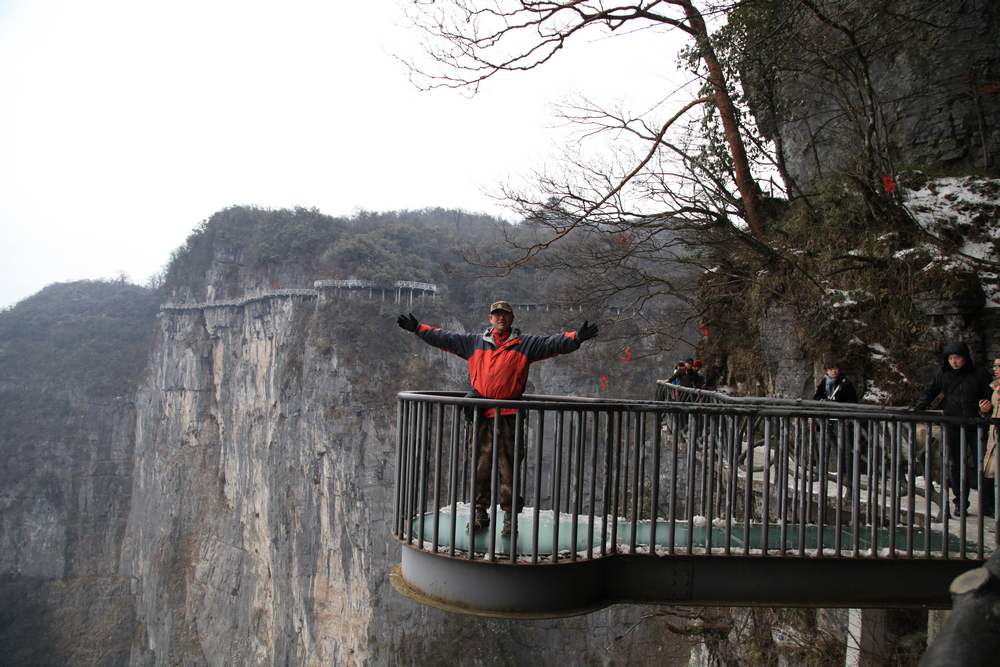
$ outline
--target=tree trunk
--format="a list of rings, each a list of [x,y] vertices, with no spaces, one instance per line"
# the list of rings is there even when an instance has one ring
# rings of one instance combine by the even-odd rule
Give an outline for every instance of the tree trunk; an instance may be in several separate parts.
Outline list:
[[[764,222],[761,210],[759,190],[752,176],[744,144],[739,129],[734,106],[727,87],[721,66],[712,47],[703,17],[689,0],[676,1],[684,10],[688,21],[698,43],[703,60],[707,66],[709,81],[713,88],[714,100],[722,121],[724,134],[733,159],[736,184],[741,196],[743,205],[752,234],[760,240],[764,237]]]

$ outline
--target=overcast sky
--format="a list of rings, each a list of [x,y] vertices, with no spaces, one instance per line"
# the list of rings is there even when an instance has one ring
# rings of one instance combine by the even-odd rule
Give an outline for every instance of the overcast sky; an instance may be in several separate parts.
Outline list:
[[[170,254],[198,223],[225,206],[314,207],[330,215],[437,206],[509,216],[489,195],[501,182],[514,181],[556,158],[557,149],[570,135],[554,115],[552,105],[578,92],[611,106],[623,100],[637,107],[660,100],[686,78],[675,68],[675,37],[651,31],[611,38],[594,33],[541,70],[491,81],[473,98],[454,91],[418,92],[395,57],[416,54],[419,34],[409,27],[397,0],[334,1],[172,0],[0,0],[0,307],[11,305],[53,282],[125,275],[140,283],[164,266]]]

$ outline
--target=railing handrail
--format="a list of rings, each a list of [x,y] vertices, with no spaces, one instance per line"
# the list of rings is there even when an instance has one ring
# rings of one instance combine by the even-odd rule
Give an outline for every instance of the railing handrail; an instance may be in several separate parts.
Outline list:
[[[737,396],[714,390],[672,384],[667,380],[657,380],[657,386],[671,389],[681,394],[708,399],[718,403],[780,405],[801,406],[822,405],[831,410],[850,409],[856,409],[875,412],[905,412],[908,408],[897,406],[889,406],[860,403],[839,403],[835,401],[818,401],[810,399],[774,397]]]
[[[675,401],[662,401],[643,399],[614,399],[590,397],[524,394],[520,399],[501,399],[475,398],[459,391],[408,390],[397,393],[399,399],[487,408],[491,407],[534,410],[584,409],[590,411],[627,409],[636,412],[663,412],[667,411],[694,412],[698,411],[721,412],[738,415],[752,415],[782,417],[799,416],[820,419],[848,419],[867,420],[875,418],[890,419],[901,422],[985,425],[992,423],[1000,425],[1000,418],[944,416],[940,411],[913,411],[901,407],[864,406],[860,404],[839,404],[829,401],[778,399],[771,405],[760,399],[748,404],[737,402],[719,404]],[[855,410],[851,407],[877,407],[877,410]]]

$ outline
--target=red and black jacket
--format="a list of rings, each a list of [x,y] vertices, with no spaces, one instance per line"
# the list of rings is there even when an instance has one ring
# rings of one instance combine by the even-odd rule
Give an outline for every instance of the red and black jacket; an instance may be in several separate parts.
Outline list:
[[[498,346],[494,340],[492,327],[481,334],[466,334],[447,331],[420,323],[415,334],[425,342],[467,360],[472,388],[484,398],[499,399],[517,399],[523,394],[531,363],[575,351],[579,348],[581,343],[575,331],[547,336],[521,335],[518,329],[511,330],[509,337]]]

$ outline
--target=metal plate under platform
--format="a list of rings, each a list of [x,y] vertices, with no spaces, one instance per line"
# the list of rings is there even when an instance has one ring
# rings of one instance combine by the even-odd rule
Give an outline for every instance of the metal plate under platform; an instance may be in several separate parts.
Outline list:
[[[401,565],[390,578],[399,592],[419,602],[459,613],[512,618],[545,618],[583,614],[617,603],[680,604],[692,606],[741,606],[889,608],[907,607],[950,608],[949,583],[957,576],[982,564],[976,560],[887,560],[844,558],[798,558],[767,556],[677,556],[619,555],[591,560],[532,565],[475,561],[432,554],[403,545]]]

